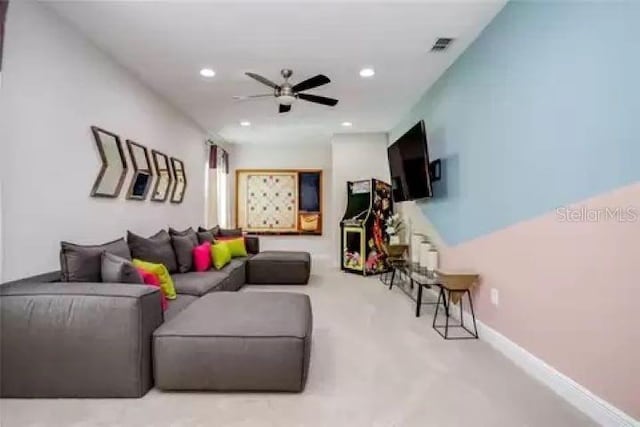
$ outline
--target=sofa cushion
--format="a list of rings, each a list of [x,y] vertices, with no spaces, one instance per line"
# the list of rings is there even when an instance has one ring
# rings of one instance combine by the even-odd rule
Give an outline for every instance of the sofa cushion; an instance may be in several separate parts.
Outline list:
[[[221,290],[226,291],[236,291],[243,287],[246,282],[246,272],[247,258],[235,258],[221,270],[229,276],[221,282]]]
[[[307,295],[281,292],[217,292],[205,296],[192,303],[190,307],[172,320],[163,324],[154,333],[153,344],[155,385],[160,389],[173,390],[269,391],[301,391],[304,387],[308,371],[311,351],[312,329],[312,315],[310,299]]]
[[[103,282],[114,283],[120,283],[143,284],[145,283],[139,272],[130,260],[107,252],[103,252],[101,262],[101,274]]]
[[[137,268],[140,268],[157,276],[160,282],[161,288],[168,300],[169,299],[176,299],[176,292],[172,277],[169,273],[165,265],[160,263],[152,263],[134,258],[133,263]]]
[[[245,239],[241,237],[222,237],[216,240],[224,242],[229,250],[232,258],[247,257],[248,255],[245,243]]]
[[[246,249],[249,254],[256,254],[260,252],[260,248],[259,237],[254,235],[245,235],[244,237],[245,241],[245,245]]]
[[[201,296],[213,290],[217,290],[223,280],[227,278],[228,274],[221,271],[210,270],[205,272],[197,272],[177,273],[172,276],[177,294],[184,294],[196,296]]]
[[[61,243],[60,259],[61,267],[61,280],[67,282],[101,282],[101,274],[102,252],[108,252],[126,259],[131,259],[131,254],[128,246],[124,239],[121,238],[113,241],[98,245],[81,245],[63,241]]]
[[[232,260],[231,252],[226,242],[215,242],[211,247],[211,252],[213,265],[216,270],[220,270]]]
[[[214,236],[211,232],[207,231],[200,231],[197,233],[198,241],[200,244],[204,243],[208,243],[213,244],[214,240]]]
[[[171,242],[171,238],[167,231],[163,230],[148,238],[145,238],[128,231],[127,238],[132,257],[141,260],[154,263],[160,263],[166,266],[170,273],[176,272],[178,269],[176,258]]]
[[[141,268],[136,268],[142,279],[145,284],[156,287],[160,288],[161,298],[161,306],[163,311],[166,311],[168,308],[168,300],[165,293],[164,289],[162,287],[162,283],[160,279],[157,275],[145,270]]]
[[[274,251],[265,251],[254,256],[248,261],[247,270],[247,283],[254,284],[307,284],[310,278],[311,260],[310,254],[306,252]]]
[[[2,323],[0,338],[2,345],[2,374],[0,378],[0,397],[46,398],[141,397],[153,386],[151,344],[151,334],[162,322],[162,312],[160,308],[160,294],[157,289],[145,285],[90,283],[73,282],[62,285],[58,283],[26,283],[4,290],[5,286],[0,286]],[[1,426],[8,424],[0,421]]]
[[[195,301],[199,299],[199,297],[191,295],[181,294],[176,299],[169,302],[168,309],[164,313],[164,318],[165,322],[170,320],[174,318],[178,314],[183,311],[186,307]]]
[[[223,267],[220,271],[228,274],[233,271],[241,267],[244,267],[249,257],[239,257],[232,259],[228,264]]]
[[[200,227],[198,228],[198,232],[207,232],[211,233],[214,237],[218,235],[220,232],[220,227],[217,225],[209,229],[203,228],[205,227]]]
[[[171,236],[172,243],[176,258],[179,273],[184,273],[193,270],[193,251],[197,244],[197,237],[194,231],[192,236],[191,234],[179,235],[175,234]]]
[[[204,272],[210,270],[212,261],[211,252],[211,243],[205,242],[193,248],[192,252],[193,262],[193,269],[198,272]]]
[[[175,229],[171,227],[169,227],[169,235],[172,236],[187,236],[191,237],[193,241],[197,244],[197,235],[195,230],[191,227],[181,231]]]

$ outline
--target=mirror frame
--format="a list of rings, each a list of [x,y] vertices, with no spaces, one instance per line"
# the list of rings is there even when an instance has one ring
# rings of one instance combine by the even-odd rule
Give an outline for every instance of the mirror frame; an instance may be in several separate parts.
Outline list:
[[[119,196],[128,170],[128,164],[123,150],[121,141],[119,136],[113,133],[96,126],[91,126],[91,129],[102,163],[100,170],[92,188],[90,194],[93,197],[116,198]],[[120,176],[114,193],[102,193],[98,191],[100,185],[108,167],[108,162],[100,135],[101,133],[113,137],[115,140],[122,164],[122,171]]]
[[[128,139],[126,141],[131,161],[134,169],[126,198],[130,200],[137,200],[144,201],[147,196],[153,180],[153,173],[150,158],[147,147]],[[138,176],[142,173],[148,174],[148,179],[144,191],[142,195],[134,195],[133,192]],[[145,157],[148,168],[140,168],[136,161],[133,149],[135,147],[142,149]]]
[[[152,154],[153,162],[156,173],[156,181],[152,193],[151,200],[158,202],[165,202],[169,196],[171,192],[172,185],[174,181],[173,177],[172,166],[169,157],[165,154],[154,149],[152,149]],[[157,191],[160,184],[160,177],[161,177],[158,159],[161,157],[165,159],[166,166],[169,180],[164,195],[160,196],[156,196]]]
[[[186,192],[187,184],[187,179],[183,161],[171,156],[171,166],[173,173],[174,179],[174,183],[173,188],[171,194],[170,203],[182,203],[184,196]],[[184,182],[184,187],[180,199],[178,200],[175,198],[178,185],[179,184],[177,171],[176,168],[176,164],[180,164],[180,170],[183,176]]]

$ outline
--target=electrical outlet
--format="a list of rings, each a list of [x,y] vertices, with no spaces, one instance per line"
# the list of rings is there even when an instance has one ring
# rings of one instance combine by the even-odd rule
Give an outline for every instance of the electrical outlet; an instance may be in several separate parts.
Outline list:
[[[490,295],[490,299],[492,304],[496,306],[500,305],[499,304],[499,292],[497,288],[491,288]]]

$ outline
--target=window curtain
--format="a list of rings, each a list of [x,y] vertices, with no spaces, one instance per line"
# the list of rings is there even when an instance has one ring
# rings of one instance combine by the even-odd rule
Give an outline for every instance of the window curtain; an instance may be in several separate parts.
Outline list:
[[[209,226],[219,225],[227,228],[231,226],[230,216],[231,210],[230,211],[229,166],[229,156],[227,151],[223,149],[220,145],[210,144],[209,163]]]
[[[0,83],[1,85],[2,67],[3,45],[5,26],[6,14],[7,16],[8,1],[0,0]]]

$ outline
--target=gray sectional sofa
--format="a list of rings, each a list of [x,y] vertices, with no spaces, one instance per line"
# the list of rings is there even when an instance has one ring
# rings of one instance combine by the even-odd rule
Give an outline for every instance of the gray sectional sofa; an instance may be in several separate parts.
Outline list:
[[[246,282],[306,284],[309,279],[311,258],[307,253],[260,252],[257,237],[252,237],[246,248],[254,250],[245,258],[236,258],[221,270],[179,272],[171,273],[178,296],[163,313],[161,306],[161,295],[157,287],[119,283],[89,282],[61,282],[61,272],[53,272],[0,285],[0,397],[141,397],[155,384],[154,376],[164,381],[156,386],[167,389],[302,391],[309,364],[312,325],[311,306],[307,295],[286,293],[244,292],[229,298],[230,293],[239,290]],[[250,342],[260,342],[251,355],[242,352],[243,345]],[[288,274],[278,267],[288,263]],[[203,379],[185,383],[184,378]],[[255,374],[246,376],[250,366]],[[265,375],[257,374],[262,365]]]

